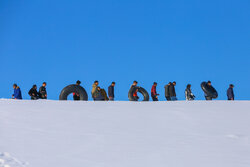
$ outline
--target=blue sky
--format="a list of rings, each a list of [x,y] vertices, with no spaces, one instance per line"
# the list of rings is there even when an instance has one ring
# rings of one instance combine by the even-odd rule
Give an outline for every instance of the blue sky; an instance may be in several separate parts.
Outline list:
[[[127,100],[127,92],[133,80],[137,80],[141,86],[150,91],[153,81],[158,82],[159,99],[164,101],[164,85],[170,81],[177,81],[176,91],[178,99],[184,99],[184,92],[186,84],[191,83],[193,92],[199,100],[204,98],[199,84],[205,80],[211,80],[219,94],[219,100],[226,99],[226,90],[231,82],[235,85],[236,99],[243,100],[250,99],[250,74],[250,0],[237,1],[229,0],[215,0],[205,1],[193,0],[187,1],[181,0],[177,1],[171,0],[128,0],[124,1],[110,0],[93,0],[89,1],[79,0],[70,1],[58,0],[39,0],[16,1],[2,0],[0,4],[0,72],[1,79],[0,98],[10,98],[13,91],[12,84],[17,83],[21,87],[24,98],[29,98],[27,93],[33,84],[40,86],[43,81],[47,81],[48,99],[58,99],[61,89],[67,85],[73,83],[79,79],[86,90],[90,94],[92,82],[99,79],[100,86],[106,89],[112,81],[116,81],[116,100]]]

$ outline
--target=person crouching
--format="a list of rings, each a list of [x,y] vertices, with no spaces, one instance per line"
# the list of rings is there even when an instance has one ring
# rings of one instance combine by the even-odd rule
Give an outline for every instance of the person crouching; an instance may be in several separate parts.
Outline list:
[[[98,86],[96,90],[93,95],[94,101],[104,101],[105,100],[105,96],[104,98],[101,92],[101,88]]]

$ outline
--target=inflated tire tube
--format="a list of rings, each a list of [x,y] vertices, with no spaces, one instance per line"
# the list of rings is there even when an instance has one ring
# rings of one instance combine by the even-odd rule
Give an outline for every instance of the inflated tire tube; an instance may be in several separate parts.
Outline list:
[[[138,92],[142,94],[144,98],[142,101],[149,101],[149,94],[148,93],[144,88],[140,87],[131,87],[128,93],[128,97],[130,101],[137,101],[136,97],[135,99],[133,95],[136,90],[137,88],[138,90]]]
[[[210,97],[214,98],[214,99],[218,97],[218,94],[215,88],[211,86],[212,87],[208,87],[207,82],[202,82],[201,85],[201,87],[205,94]]]
[[[70,85],[69,85],[64,88],[63,89],[60,94],[59,99],[60,100],[67,100],[68,95],[75,92],[76,94],[77,92],[80,96],[80,100],[85,101],[89,100],[88,99],[88,96],[86,90],[81,86],[74,84]]]

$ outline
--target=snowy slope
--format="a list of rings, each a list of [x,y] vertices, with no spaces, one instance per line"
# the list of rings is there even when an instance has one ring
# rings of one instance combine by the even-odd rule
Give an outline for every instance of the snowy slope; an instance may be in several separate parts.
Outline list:
[[[0,167],[8,165],[12,167],[24,167],[28,166],[33,167],[149,167],[250,167],[250,101],[235,102],[217,101],[209,102],[201,101],[187,102],[183,101],[177,102],[147,102],[143,103],[131,102],[78,102],[68,101],[64,102],[60,101],[26,101],[0,100]]]

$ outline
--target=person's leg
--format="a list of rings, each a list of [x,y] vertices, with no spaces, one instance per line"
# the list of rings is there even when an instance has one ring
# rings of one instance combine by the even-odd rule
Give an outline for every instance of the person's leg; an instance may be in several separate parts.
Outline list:
[[[111,101],[114,101],[114,97],[109,97],[110,102]]]
[[[152,98],[153,101],[158,101],[158,100],[154,95]]]

